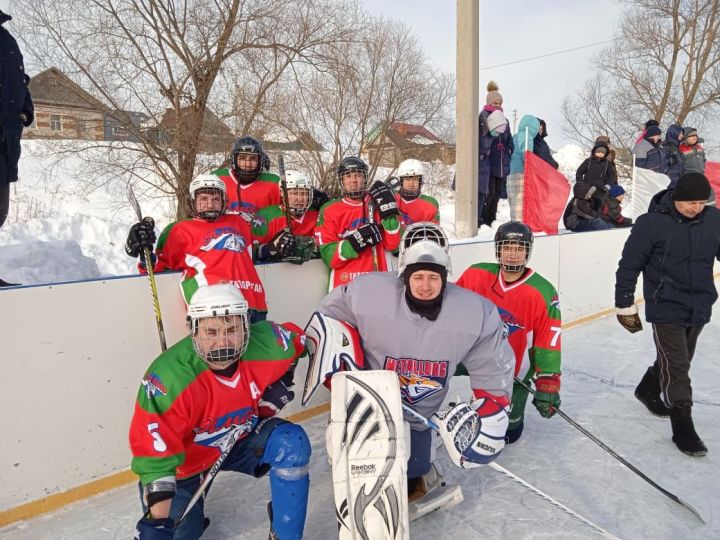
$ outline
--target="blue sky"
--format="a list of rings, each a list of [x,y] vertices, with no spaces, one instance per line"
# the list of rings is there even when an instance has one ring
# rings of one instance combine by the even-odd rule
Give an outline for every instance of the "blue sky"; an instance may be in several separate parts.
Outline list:
[[[600,3],[596,1],[578,0],[571,2],[547,0],[515,0],[511,2],[482,1],[480,11],[480,66],[489,66],[611,39],[622,10],[617,2]],[[532,114],[544,118],[548,123],[549,142],[554,149],[567,142],[563,132],[560,108],[563,98],[581,89],[592,73],[590,62],[602,49],[602,45],[538,60],[480,71],[481,106],[485,103],[486,85],[490,78],[498,82],[505,101],[504,106],[508,116],[517,108],[518,118],[525,114]],[[454,72],[456,29],[455,12],[456,2],[452,0],[360,0],[369,13],[399,20],[414,29],[430,61],[441,70]]]

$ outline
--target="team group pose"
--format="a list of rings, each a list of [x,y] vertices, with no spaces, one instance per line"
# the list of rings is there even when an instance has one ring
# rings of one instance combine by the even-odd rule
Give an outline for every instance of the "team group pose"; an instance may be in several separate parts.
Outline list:
[[[257,140],[242,136],[234,145],[228,170],[199,176],[189,185],[194,217],[168,225],[157,242],[151,218],[132,226],[125,247],[142,271],[183,270],[182,291],[186,303],[189,336],[162,353],[147,370],[139,388],[130,431],[133,470],[140,476],[142,516],[137,525],[137,539],[197,539],[210,524],[204,512],[204,498],[219,470],[270,478],[271,500],[262,505],[268,515],[270,539],[302,539],[309,487],[310,444],[302,427],[276,416],[294,397],[296,363],[308,362],[302,405],[323,385],[330,389],[331,411],[327,443],[340,538],[408,538],[409,522],[429,512],[453,506],[464,500],[460,486],[447,485],[436,459],[435,430],[455,465],[468,469],[492,463],[507,445],[521,438],[528,395],[541,417],[555,416],[561,402],[561,317],[558,293],[550,282],[528,266],[535,240],[528,226],[514,220],[499,227],[494,239],[495,261],[478,262],[463,271],[456,283],[449,282],[451,263],[448,238],[438,223],[437,202],[421,193],[425,175],[421,162],[406,159],[398,169],[398,193],[379,180],[369,185],[367,164],[358,157],[345,158],[336,167],[340,197],[317,205],[317,189],[306,174],[295,170],[283,171],[282,179],[262,170],[267,156]],[[647,315],[652,323],[659,355],[635,393],[653,414],[671,417],[674,441],[682,451],[695,456],[707,453],[690,420],[691,397],[687,373],[697,337],[709,317],[695,312],[716,298],[711,278],[712,260],[718,256],[717,209],[704,207],[710,187],[702,174],[694,173],[657,198],[655,214],[639,220],[620,261],[616,297],[619,321],[632,333],[642,328],[632,303],[636,275],[645,272],[645,287],[655,287],[655,256],[645,247],[663,226],[679,235],[697,233],[707,249],[687,255],[709,281],[696,290],[697,300],[682,321],[666,317],[664,300],[648,302]],[[330,270],[329,291],[304,328],[266,321],[265,291],[254,265],[259,262],[302,262],[320,256]],[[468,375],[471,393],[462,400],[445,404],[452,376]],[[681,244],[667,245],[663,257],[672,256]]]

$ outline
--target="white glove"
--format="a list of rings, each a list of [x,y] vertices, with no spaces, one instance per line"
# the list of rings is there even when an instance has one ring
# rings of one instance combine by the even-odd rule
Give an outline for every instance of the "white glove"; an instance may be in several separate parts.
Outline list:
[[[482,398],[470,404],[465,403],[451,404],[449,408],[436,412],[431,419],[437,424],[439,433],[452,460],[457,466],[468,469],[478,467],[495,460],[505,446],[505,435],[509,421],[506,409],[487,398]]]

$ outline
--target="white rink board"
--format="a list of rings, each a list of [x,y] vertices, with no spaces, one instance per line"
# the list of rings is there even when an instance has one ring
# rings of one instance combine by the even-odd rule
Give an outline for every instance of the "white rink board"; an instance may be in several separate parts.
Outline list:
[[[147,366],[160,350],[147,278],[141,275],[103,280],[0,290],[0,340],[3,349],[0,389],[3,435],[0,439],[0,477],[4,485],[0,497],[0,512],[129,468],[130,458],[126,434],[139,382]],[[615,270],[628,229],[537,238],[531,264],[559,289],[564,321],[568,322],[612,307]],[[300,267],[283,264],[259,266],[259,273],[267,291],[271,319],[281,322],[291,321],[303,326],[326,292],[327,272],[321,261],[313,261]],[[184,310],[178,287],[179,274],[166,274],[157,277],[168,344],[172,344],[185,335]],[[452,278],[457,278],[470,263],[494,260],[492,242],[476,242],[452,246],[453,268]],[[310,406],[327,401],[330,394],[320,389]],[[303,365],[295,377],[300,388],[305,374]],[[287,415],[299,409],[299,398],[288,407]]]

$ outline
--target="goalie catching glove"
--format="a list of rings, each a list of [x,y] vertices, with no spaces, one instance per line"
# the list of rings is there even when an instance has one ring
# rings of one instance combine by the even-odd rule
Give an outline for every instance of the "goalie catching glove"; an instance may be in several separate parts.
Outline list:
[[[494,461],[501,452],[505,444],[505,435],[508,425],[508,417],[506,409],[490,398],[485,397],[477,400],[470,404],[466,403],[450,404],[449,408],[437,412],[430,418],[438,427],[438,431],[452,460],[457,466],[468,469],[478,467]]]

